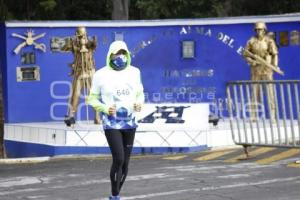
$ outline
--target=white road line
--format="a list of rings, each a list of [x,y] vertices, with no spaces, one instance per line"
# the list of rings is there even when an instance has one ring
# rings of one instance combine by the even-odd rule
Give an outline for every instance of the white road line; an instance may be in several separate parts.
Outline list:
[[[48,182],[47,178],[31,177],[19,177],[12,179],[13,178],[5,179],[0,181],[0,188],[5,188],[15,186],[19,186],[35,184],[39,184],[43,182],[43,181],[47,181]]]
[[[44,188],[24,189],[20,188],[20,189],[15,188],[13,191],[7,191],[6,187],[17,186],[21,186],[25,185],[38,184],[45,183],[51,184],[51,183],[47,178],[47,177],[43,178],[43,182],[40,178],[34,177],[18,177],[11,179],[1,180],[0,185],[0,196],[2,196],[12,194],[28,192],[47,190],[60,189],[76,187],[81,186],[98,184],[103,183],[110,183],[110,179],[106,179],[94,180],[71,183],[66,183],[62,185],[49,185],[42,187]],[[167,178],[174,177],[173,175],[168,175],[164,173],[158,173],[154,174],[145,174],[133,176],[128,176],[125,182],[130,181],[136,181],[154,179],[163,179]],[[5,189],[2,192],[1,189]]]
[[[39,188],[28,188],[24,189],[20,189],[16,190],[15,189],[11,191],[2,191],[0,192],[0,196],[10,195],[10,194],[25,193],[32,193],[37,191],[41,191],[43,189]]]
[[[46,197],[48,196],[42,195],[37,195],[35,196],[26,196],[26,199],[41,199]]]
[[[153,197],[165,196],[169,195],[180,194],[190,192],[210,191],[214,190],[225,189],[242,187],[253,186],[269,184],[276,183],[292,181],[298,181],[300,178],[300,176],[296,176],[298,177],[293,177],[277,179],[271,179],[262,181],[254,182],[248,182],[240,183],[229,185],[213,186],[209,187],[197,188],[188,189],[171,191],[167,192],[154,193],[142,195],[133,196],[129,197],[122,197],[123,200],[124,200],[145,199]],[[105,200],[108,198],[103,198],[100,200]]]
[[[225,179],[230,179],[241,178],[255,176],[257,176],[263,173],[260,171],[256,171],[254,172],[249,172],[245,174],[246,173],[240,174],[233,174],[218,176],[216,176],[216,178]]]
[[[224,189],[233,188],[249,186],[263,185],[267,184],[276,183],[284,182],[297,180],[300,179],[300,176],[296,176],[298,177],[283,178],[279,179],[273,179],[261,181],[255,182],[244,183],[240,183],[229,185],[218,186],[214,187],[215,186],[209,187],[205,187],[201,189],[203,190],[213,190]]]
[[[216,178],[228,179],[228,178],[232,179],[239,178],[249,177],[252,175],[248,174],[234,174],[230,175],[218,176]]]
[[[176,166],[160,167],[155,169],[162,170],[167,170],[186,171],[207,171],[217,169],[227,169],[225,170],[231,169],[235,169],[233,170],[240,169],[246,169],[244,168],[250,169],[269,168],[274,168],[274,166],[272,165],[258,165],[254,163],[241,163],[233,165],[214,166],[203,166],[202,164],[196,165],[186,165],[188,166],[180,165]]]

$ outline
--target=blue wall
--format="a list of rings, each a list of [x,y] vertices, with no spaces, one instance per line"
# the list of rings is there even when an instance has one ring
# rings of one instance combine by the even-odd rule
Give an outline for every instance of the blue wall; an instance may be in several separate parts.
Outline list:
[[[6,39],[5,41],[6,36],[6,32],[5,27],[3,23],[0,23],[0,42],[1,46],[0,51],[0,68],[2,76],[0,80],[3,94],[3,106],[6,105],[7,105],[7,78],[6,73],[7,75],[7,71],[6,50]],[[7,119],[7,113],[8,113],[6,108],[4,108],[4,118]]]
[[[83,146],[85,147],[79,146],[55,146],[43,144],[32,143],[16,141],[9,140],[5,140],[5,146],[8,159],[9,158],[18,158],[29,157],[48,156],[66,155],[87,154],[111,154],[109,147],[103,147]],[[150,153],[152,154],[175,153],[182,153],[195,152],[203,150],[207,150],[210,148],[206,145],[200,145],[202,146],[184,147],[133,147],[132,154],[146,154]]]
[[[140,68],[148,102],[211,102],[215,100],[225,101],[225,85],[227,81],[238,80],[250,80],[250,69],[240,54],[240,49],[253,34],[253,23],[236,24],[182,26],[124,27],[87,27],[88,35],[98,37],[98,45],[95,55],[97,69],[101,68],[104,64],[109,45],[114,40],[115,32],[123,32],[124,39],[133,55],[132,64]],[[1,60],[3,67],[5,84],[7,84],[5,100],[6,114],[6,122],[38,122],[62,119],[67,111],[68,98],[55,98],[53,93],[57,96],[68,96],[68,86],[65,82],[71,82],[70,71],[68,64],[73,61],[72,53],[52,52],[50,48],[50,40],[54,37],[61,37],[74,36],[76,27],[50,27],[6,27],[2,29],[1,38],[6,40],[6,52],[2,53]],[[300,59],[299,54],[300,46],[279,47],[279,65],[285,73],[284,77],[275,74],[275,79],[299,79],[300,75]],[[34,51],[36,55],[36,65],[40,67],[41,81],[16,82],[16,67],[25,66],[21,64],[21,53],[29,51]],[[45,32],[45,37],[38,39],[37,42],[46,44],[47,48],[46,53],[36,49],[32,46],[25,46],[17,56],[13,51],[23,40],[12,36],[12,32],[24,35],[30,28],[34,30],[36,35]],[[268,23],[268,29],[277,33],[284,31],[300,30],[300,22]],[[181,43],[186,40],[191,40],[195,42],[195,58],[189,59],[182,59]],[[63,81],[59,84],[56,84],[51,93],[51,85],[58,81]],[[190,78],[191,72],[197,75]],[[86,113],[82,112],[83,120]],[[50,115],[52,111],[55,118]]]

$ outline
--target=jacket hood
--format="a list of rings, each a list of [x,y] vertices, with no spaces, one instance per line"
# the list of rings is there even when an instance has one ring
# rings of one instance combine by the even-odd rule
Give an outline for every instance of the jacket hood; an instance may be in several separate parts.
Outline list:
[[[127,52],[126,57],[127,55],[127,65],[126,67],[130,65],[131,63],[131,58],[130,53],[126,44],[124,41],[118,41],[120,40],[112,42],[109,48],[107,55],[106,61],[106,65],[111,67],[110,63],[111,59],[109,58],[111,58],[111,54],[116,54],[120,49],[121,51],[121,49],[126,51]]]

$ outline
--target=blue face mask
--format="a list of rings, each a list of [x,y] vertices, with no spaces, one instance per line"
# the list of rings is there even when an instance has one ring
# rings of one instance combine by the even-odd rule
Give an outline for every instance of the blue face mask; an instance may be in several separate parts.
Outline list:
[[[118,71],[124,69],[127,65],[127,59],[126,55],[121,54],[119,55],[115,56],[117,57],[112,58],[111,63],[111,64],[113,68],[114,69]]]

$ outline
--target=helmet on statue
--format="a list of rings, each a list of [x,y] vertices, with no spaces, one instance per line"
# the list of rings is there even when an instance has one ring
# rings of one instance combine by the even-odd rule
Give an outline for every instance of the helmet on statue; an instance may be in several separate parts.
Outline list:
[[[86,34],[86,28],[84,27],[78,27],[76,31],[76,36],[78,37],[82,37],[86,36],[87,32]]]
[[[254,28],[254,30],[262,29],[266,31],[267,29],[265,22],[258,21],[260,22],[256,22]]]

